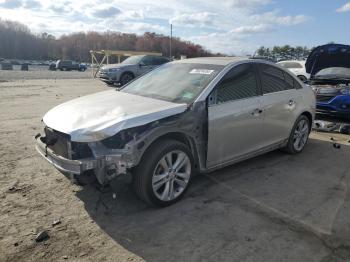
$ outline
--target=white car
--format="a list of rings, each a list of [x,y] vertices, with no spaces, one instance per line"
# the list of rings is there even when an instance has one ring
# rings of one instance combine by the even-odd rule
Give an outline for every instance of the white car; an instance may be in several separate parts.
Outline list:
[[[291,60],[287,61],[283,61],[276,63],[286,69],[287,69],[293,73],[295,75],[302,81],[304,82],[308,80],[310,77],[310,73],[309,75],[306,71],[305,65],[305,61]]]

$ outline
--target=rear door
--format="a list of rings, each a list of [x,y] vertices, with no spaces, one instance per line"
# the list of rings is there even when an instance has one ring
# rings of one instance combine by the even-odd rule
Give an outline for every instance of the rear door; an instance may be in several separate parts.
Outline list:
[[[294,78],[287,73],[277,67],[267,64],[261,64],[258,65],[259,69],[262,89],[263,93],[262,100],[262,107],[264,119],[264,125],[263,130],[265,147],[282,141],[288,138],[292,128],[300,112],[299,108],[302,104],[302,98],[299,91],[294,88]]]
[[[236,66],[228,72],[214,89],[208,100],[208,142],[207,167],[213,167],[228,162],[233,159],[238,158],[260,148],[261,140],[261,131],[263,123],[263,119],[261,113],[261,94],[257,80],[257,75],[254,67],[251,63],[247,63]]]

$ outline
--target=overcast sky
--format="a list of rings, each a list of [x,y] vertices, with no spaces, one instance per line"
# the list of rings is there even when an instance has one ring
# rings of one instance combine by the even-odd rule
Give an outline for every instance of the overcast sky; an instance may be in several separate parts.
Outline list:
[[[171,1],[161,0],[85,0],[75,1],[57,0],[53,1],[35,0],[0,0],[0,18],[14,20],[24,23],[35,33],[46,32],[59,36],[65,33],[94,30],[99,31],[111,30],[141,34],[147,31],[165,34],[169,34],[171,22],[174,26],[174,35],[200,44],[212,51],[230,54],[249,54],[262,45],[269,46],[287,44],[313,46],[330,42],[345,43],[350,44],[349,26],[350,22],[350,4],[349,0],[245,0],[225,0],[221,1],[199,0],[175,0]]]

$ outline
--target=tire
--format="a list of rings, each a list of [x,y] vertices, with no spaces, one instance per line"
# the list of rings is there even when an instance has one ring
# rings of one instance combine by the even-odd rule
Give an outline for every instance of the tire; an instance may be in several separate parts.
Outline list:
[[[134,79],[134,75],[130,73],[123,73],[120,79],[120,84],[123,86],[128,83]]]
[[[294,125],[292,131],[288,140],[288,144],[287,145],[284,149],[284,151],[290,154],[296,154],[301,153],[304,149],[308,141],[309,136],[311,129],[310,130],[311,125],[309,120],[305,115],[301,115],[297,120]]]
[[[303,75],[299,75],[297,76],[302,82],[306,82],[307,81],[307,77],[306,77]]]
[[[166,139],[168,140],[161,140],[150,147],[144,154],[138,166],[133,171],[133,184],[135,192],[140,199],[152,206],[164,207],[169,206],[179,201],[185,194],[190,184],[194,169],[194,163],[192,153],[186,145],[178,141]],[[177,163],[181,163],[180,168],[176,172],[176,167]],[[170,173],[171,168],[175,168]],[[170,161],[172,165],[168,165]]]

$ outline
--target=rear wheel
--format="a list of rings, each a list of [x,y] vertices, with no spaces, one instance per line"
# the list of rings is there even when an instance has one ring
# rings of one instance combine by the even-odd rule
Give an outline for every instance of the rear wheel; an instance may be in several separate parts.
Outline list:
[[[308,118],[304,115],[301,115],[297,120],[293,128],[286,147],[285,148],[286,153],[295,154],[302,152],[305,147],[306,143],[307,144],[310,132],[310,122]]]
[[[162,140],[149,148],[142,159],[140,163],[134,170],[133,179],[134,188],[138,196],[144,201],[150,205],[164,207],[174,204],[182,198],[187,190],[190,183],[193,171],[193,158],[191,153],[187,146],[182,143],[175,140]]]

